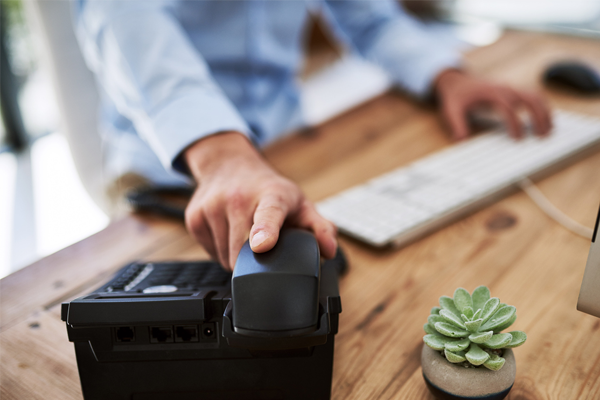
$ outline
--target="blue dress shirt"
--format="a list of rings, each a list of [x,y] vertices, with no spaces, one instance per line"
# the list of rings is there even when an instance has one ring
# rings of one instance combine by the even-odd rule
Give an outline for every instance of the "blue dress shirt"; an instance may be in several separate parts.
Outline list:
[[[416,20],[408,16],[393,0],[351,1],[318,0],[176,1],[133,1],[79,0],[76,9],[76,30],[86,61],[97,77],[103,97],[102,130],[107,143],[108,163],[117,175],[128,169],[147,175],[161,184],[174,177],[167,170],[183,171],[179,157],[184,149],[199,139],[218,132],[233,130],[242,132],[258,145],[265,145],[285,132],[302,126],[297,76],[302,64],[306,22],[311,12],[321,13],[329,23],[338,39],[349,49],[384,68],[400,88],[418,97],[426,95],[435,76],[443,69],[458,65],[460,58],[458,52]]]

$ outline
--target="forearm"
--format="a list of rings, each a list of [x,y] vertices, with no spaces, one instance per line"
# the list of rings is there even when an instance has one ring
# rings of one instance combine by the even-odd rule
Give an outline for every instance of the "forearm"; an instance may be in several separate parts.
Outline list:
[[[461,55],[453,42],[407,14],[392,0],[385,1],[325,1],[326,10],[338,29],[350,43],[361,55],[382,67],[400,88],[418,98],[426,98],[432,88],[435,77],[445,69],[458,67],[461,63]]]
[[[147,142],[168,170],[172,167],[181,170],[174,162],[184,149],[199,139],[217,132],[235,130],[251,136],[251,131],[236,109],[214,81],[205,60],[191,44],[180,24],[167,9],[167,3],[152,1],[87,1],[81,9],[77,19],[77,33],[88,64],[121,114],[132,121],[138,134]]]

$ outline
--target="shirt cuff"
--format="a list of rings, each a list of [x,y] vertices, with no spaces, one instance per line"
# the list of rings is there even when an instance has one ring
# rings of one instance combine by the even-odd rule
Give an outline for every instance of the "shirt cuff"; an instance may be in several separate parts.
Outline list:
[[[392,78],[396,84],[400,89],[408,92],[421,100],[425,101],[432,98],[434,81],[441,72],[447,69],[461,69],[463,65],[461,55],[454,53],[432,55],[428,57],[419,59],[411,66],[410,71],[405,71],[401,74],[393,74]]]
[[[366,52],[365,56],[386,70],[398,88],[422,100],[426,100],[439,73],[446,69],[453,68],[459,69],[462,65],[462,55],[459,49],[459,42],[450,41],[437,31],[432,31],[416,21],[404,19],[397,19],[382,27],[377,38]]]
[[[234,106],[224,96],[211,93],[193,93],[168,102],[166,106],[150,116],[151,127],[144,130],[149,133],[145,137],[165,168],[189,175],[187,167],[180,156],[185,149],[198,140],[216,133],[227,131],[236,131],[242,133],[252,141],[256,139],[246,123]]]

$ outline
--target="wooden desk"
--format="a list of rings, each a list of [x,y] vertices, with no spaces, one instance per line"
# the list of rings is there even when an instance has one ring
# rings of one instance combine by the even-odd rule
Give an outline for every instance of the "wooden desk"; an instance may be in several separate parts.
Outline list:
[[[340,283],[344,309],[337,338],[332,395],[334,399],[431,399],[420,373],[422,326],[439,295],[451,295],[458,285],[471,290],[482,283],[489,286],[493,295],[517,307],[519,317],[514,328],[528,332],[528,342],[516,350],[518,376],[509,399],[600,399],[600,320],[576,311],[575,306],[590,242],[569,232],[545,216],[523,193],[517,193],[404,249],[378,251],[342,237],[340,241],[351,261],[351,271]],[[82,399],[73,347],[67,340],[65,325],[59,318],[59,304],[89,291],[130,260],[198,259],[207,257],[204,251],[189,238],[182,226],[164,221],[131,217],[110,225],[103,231],[1,280],[1,395],[3,399]],[[267,156],[280,171],[297,181],[311,199],[317,200],[451,144],[434,113],[390,93],[321,126],[308,134],[290,137],[266,150]],[[509,32],[498,43],[468,54],[468,64],[476,73],[519,86],[544,91],[539,82],[540,71],[548,62],[570,56],[586,58],[600,69],[599,41],[529,33]],[[600,154],[596,154],[540,182],[540,189],[562,210],[585,225],[593,225],[600,197]],[[550,102],[558,107],[600,115],[600,101],[547,92]]]

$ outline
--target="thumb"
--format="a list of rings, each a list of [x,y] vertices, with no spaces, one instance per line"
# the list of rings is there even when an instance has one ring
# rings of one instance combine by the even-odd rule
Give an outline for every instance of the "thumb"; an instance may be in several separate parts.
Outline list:
[[[287,216],[288,208],[281,200],[278,196],[267,196],[260,201],[254,215],[254,223],[251,229],[249,239],[251,248],[254,252],[259,253],[265,252],[273,248],[277,242],[280,230]]]

